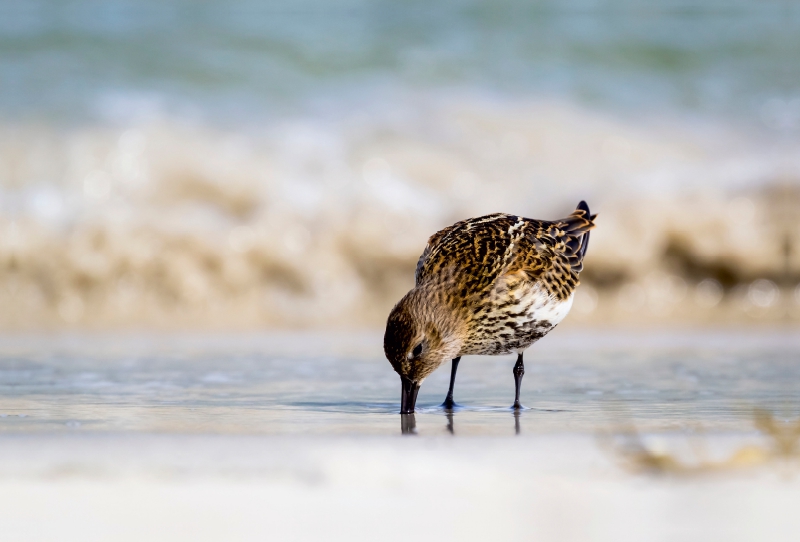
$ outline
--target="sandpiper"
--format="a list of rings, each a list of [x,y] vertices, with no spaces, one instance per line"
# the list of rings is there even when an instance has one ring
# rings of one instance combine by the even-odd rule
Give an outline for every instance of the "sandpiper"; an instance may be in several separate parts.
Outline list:
[[[458,363],[463,355],[496,355],[517,353],[517,360],[513,370],[516,391],[513,409],[522,409],[519,399],[522,377],[524,373],[523,352],[557,325],[570,310],[596,215],[591,215],[587,204],[583,200],[567,218],[550,222],[499,213],[461,221],[434,234],[429,240],[417,264],[415,287],[400,300],[388,316],[383,350],[402,382],[401,413],[413,413],[419,388],[424,379],[448,359],[452,360],[450,384],[443,408],[454,408],[453,389]]]

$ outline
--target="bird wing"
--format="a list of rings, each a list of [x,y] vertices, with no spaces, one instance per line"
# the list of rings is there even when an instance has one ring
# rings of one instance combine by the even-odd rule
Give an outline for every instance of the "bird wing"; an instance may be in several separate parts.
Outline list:
[[[492,284],[503,269],[504,258],[512,239],[507,235],[507,231],[520,217],[499,213],[461,221],[436,233],[430,238],[426,247],[418,262],[416,273],[417,286],[432,278],[439,278],[446,273],[456,272],[467,280],[470,292],[477,292]]]
[[[457,273],[460,280],[456,281],[467,295],[479,294],[492,287],[500,276],[521,272],[528,280],[543,281],[552,295],[566,299],[577,284],[577,277],[581,269],[589,231],[594,225],[586,205],[582,201],[577,210],[566,218],[555,222],[535,220],[513,215],[498,213],[461,221],[434,234],[430,239],[418,262],[415,275],[417,286],[432,278],[441,278],[444,273]]]
[[[561,300],[567,300],[579,283],[579,275],[583,267],[583,261],[588,246],[589,232],[594,226],[595,215],[590,215],[588,205],[582,201],[576,210],[566,218],[552,222],[529,220],[523,232],[522,238],[515,243],[519,246],[514,260],[507,270],[507,274],[522,272],[526,274],[529,280],[537,281],[544,286],[551,295]]]

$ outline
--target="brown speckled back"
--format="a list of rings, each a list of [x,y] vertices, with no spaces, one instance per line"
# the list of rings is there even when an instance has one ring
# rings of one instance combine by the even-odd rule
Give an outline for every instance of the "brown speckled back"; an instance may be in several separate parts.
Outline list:
[[[479,296],[493,287],[500,276],[523,271],[529,280],[539,282],[553,295],[563,300],[568,298],[578,284],[589,231],[594,227],[593,216],[580,207],[565,219],[551,222],[498,213],[461,221],[432,235],[418,262],[416,272],[416,286],[432,279],[438,280],[440,275],[455,267],[456,283],[452,285],[451,295],[463,298]]]

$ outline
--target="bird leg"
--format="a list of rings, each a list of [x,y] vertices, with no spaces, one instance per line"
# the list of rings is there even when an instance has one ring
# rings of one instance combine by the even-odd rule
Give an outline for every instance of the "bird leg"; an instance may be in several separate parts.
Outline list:
[[[516,410],[522,409],[522,405],[521,405],[519,400],[522,380],[524,373],[523,354],[519,353],[516,363],[513,369],[513,373],[515,381],[515,400],[512,408]]]
[[[460,361],[460,356],[452,360],[450,381],[449,388],[446,398],[442,404],[441,407],[447,410],[452,410],[456,405],[453,398],[454,383],[455,381],[458,365]]]

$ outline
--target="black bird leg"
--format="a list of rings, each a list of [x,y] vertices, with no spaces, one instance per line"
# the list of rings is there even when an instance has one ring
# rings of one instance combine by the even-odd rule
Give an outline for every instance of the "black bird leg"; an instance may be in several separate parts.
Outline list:
[[[452,410],[456,405],[453,398],[454,383],[455,381],[458,365],[460,361],[460,356],[453,359],[451,366],[451,372],[449,388],[446,398],[442,404],[441,407],[447,410]]]
[[[513,369],[513,373],[515,381],[515,400],[512,408],[516,410],[522,409],[522,406],[519,401],[520,397],[521,385],[524,372],[523,354],[519,353],[516,363]]]

